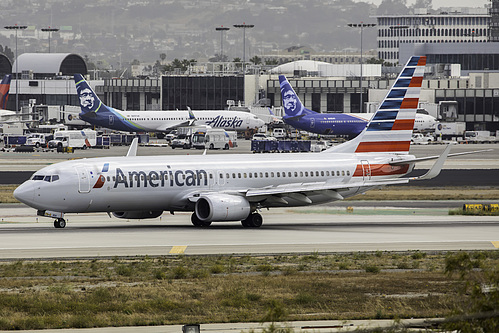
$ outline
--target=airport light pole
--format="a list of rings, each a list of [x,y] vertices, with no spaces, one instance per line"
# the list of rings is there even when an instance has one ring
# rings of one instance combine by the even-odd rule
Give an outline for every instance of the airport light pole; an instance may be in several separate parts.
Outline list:
[[[59,31],[59,29],[57,28],[53,28],[49,27],[47,28],[42,28],[41,31],[50,33],[49,34],[48,43],[48,49],[49,49],[48,53],[51,53],[51,42],[50,44],[51,37],[51,33]]]
[[[223,27],[223,25],[219,27],[216,27],[215,29],[216,31],[220,31],[221,35],[221,43],[220,58],[222,62],[223,60],[223,35],[224,31],[227,31],[231,29],[227,27]]]
[[[238,24],[232,25],[236,28],[242,28],[243,30],[243,74],[245,74],[245,30],[251,28],[255,27],[254,26],[253,24],[245,24],[243,21],[243,24]]]
[[[359,80],[360,90],[360,113],[363,113],[363,89],[362,85],[363,79],[363,28],[368,28],[376,26],[376,24],[370,23],[364,23],[362,22],[358,23],[351,23],[346,25],[352,28],[360,28],[360,44],[361,48],[360,57],[360,76]]]
[[[18,30],[23,30],[27,28],[27,26],[23,26],[15,24],[15,25],[10,26],[6,26],[3,28],[10,30],[15,30],[15,45],[16,53],[15,57],[16,57],[15,61],[16,65],[16,112],[18,112],[19,111],[18,88],[19,75],[18,70],[18,41],[17,43]]]

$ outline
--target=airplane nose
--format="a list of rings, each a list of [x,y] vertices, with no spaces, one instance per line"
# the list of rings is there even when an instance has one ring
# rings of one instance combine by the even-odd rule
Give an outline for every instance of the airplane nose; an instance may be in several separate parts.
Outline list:
[[[28,205],[32,204],[34,200],[34,188],[33,184],[27,183],[23,183],[25,184],[22,184],[14,190],[13,194],[15,198],[19,201]]]

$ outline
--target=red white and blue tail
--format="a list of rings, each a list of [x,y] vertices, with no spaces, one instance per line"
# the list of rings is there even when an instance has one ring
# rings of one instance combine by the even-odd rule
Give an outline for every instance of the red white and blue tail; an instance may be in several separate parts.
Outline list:
[[[412,56],[408,61],[371,120],[362,133],[352,140],[327,150],[327,152],[354,153],[391,153],[408,154],[409,150],[420,93],[426,62],[426,56]]]

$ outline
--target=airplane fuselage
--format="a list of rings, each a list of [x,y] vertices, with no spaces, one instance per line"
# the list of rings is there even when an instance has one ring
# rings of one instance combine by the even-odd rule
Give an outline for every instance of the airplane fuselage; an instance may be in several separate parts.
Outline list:
[[[371,180],[398,177],[410,171],[409,165],[397,166],[387,165],[393,156],[358,154],[308,154],[251,155],[246,154],[232,155],[231,162],[225,162],[223,155],[209,155],[137,157],[107,157],[63,162],[38,170],[32,178],[16,191],[23,198],[32,198],[26,203],[39,210],[46,210],[69,213],[132,211],[193,211],[196,195],[203,193],[225,193],[237,196],[245,194],[252,189],[278,189],[285,192],[286,188],[302,186],[307,190],[311,187],[316,187],[317,191],[307,196],[314,205],[336,199],[329,191],[320,189],[333,185],[343,187],[337,192],[344,198],[354,195],[363,190],[363,186]],[[279,194],[275,200],[264,200],[257,194],[248,197],[250,202],[258,203],[263,207],[299,206],[309,204],[293,194]]]
[[[298,119],[289,119],[283,118],[286,123],[298,129],[323,135],[329,135],[346,136],[351,138],[357,136],[366,126],[369,120],[373,117],[374,113],[352,114],[354,113],[315,113],[311,114],[308,114]],[[419,131],[428,130],[435,126],[435,118],[427,115],[417,114],[415,119],[414,130]]]
[[[264,122],[251,113],[239,111],[221,111],[211,110],[195,111],[196,120],[191,122],[188,111],[120,111],[112,108],[112,112],[84,113],[80,113],[80,118],[95,125],[122,131],[164,132],[172,129],[179,125],[188,126],[186,125],[196,126],[205,125],[214,128],[221,128],[230,131],[243,131],[254,128],[261,127]]]

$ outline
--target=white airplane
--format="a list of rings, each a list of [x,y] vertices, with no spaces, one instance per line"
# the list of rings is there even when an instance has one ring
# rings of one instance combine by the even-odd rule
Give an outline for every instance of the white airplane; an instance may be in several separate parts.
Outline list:
[[[438,175],[450,150],[450,144],[440,156],[417,158],[409,154],[410,143],[426,58],[412,56],[390,91],[396,91],[396,98],[386,97],[373,118],[361,134],[354,139],[320,153],[258,154],[163,156],[136,156],[137,140],[133,142],[126,157],[105,157],[66,161],[48,166],[34,173],[31,179],[19,186],[14,192],[14,196],[20,201],[38,210],[38,215],[55,218],[54,224],[55,228],[65,228],[64,213],[106,212],[118,218],[131,219],[157,218],[165,211],[192,211],[191,221],[195,226],[204,227],[219,221],[242,221],[243,227],[261,227],[264,218],[257,212],[262,208],[302,206],[344,199],[384,185],[403,184],[415,179],[430,179]],[[436,159],[432,168],[423,177],[401,178],[413,170],[415,162]]]
[[[250,129],[255,129],[263,126],[265,122],[249,112],[222,110],[210,110],[196,111],[196,117],[191,109],[184,111],[122,111],[104,105],[88,84],[81,74],[75,74],[74,77],[77,91],[80,101],[81,112],[79,115],[80,119],[94,125],[122,131],[137,132],[168,132],[173,129],[184,126],[195,126],[202,125],[234,131],[244,131]]]
[[[436,121],[437,123],[436,118],[428,114],[418,112],[416,114],[414,126],[414,131],[418,131],[419,132],[433,130],[435,129]],[[368,121],[373,117],[374,113],[349,113],[348,115],[361,118],[367,121]]]

